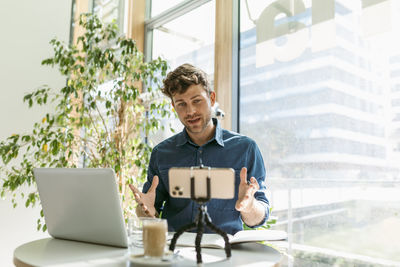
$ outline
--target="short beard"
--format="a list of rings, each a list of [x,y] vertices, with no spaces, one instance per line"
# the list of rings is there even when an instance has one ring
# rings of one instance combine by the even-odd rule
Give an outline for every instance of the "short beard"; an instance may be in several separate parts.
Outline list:
[[[210,111],[205,118],[205,122],[202,127],[200,131],[201,132],[203,132],[205,130],[212,119],[212,118],[211,114],[212,115],[211,111]],[[185,126],[185,127],[188,132],[196,134],[197,132],[190,131],[192,130],[190,128]]]

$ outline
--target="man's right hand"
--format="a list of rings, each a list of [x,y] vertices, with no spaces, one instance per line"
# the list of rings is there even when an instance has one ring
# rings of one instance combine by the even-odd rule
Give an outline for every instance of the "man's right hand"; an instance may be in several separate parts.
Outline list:
[[[139,217],[155,217],[159,216],[154,206],[156,194],[156,189],[158,185],[159,181],[159,180],[158,176],[154,176],[153,179],[151,186],[146,194],[139,191],[136,187],[131,184],[129,184],[129,186],[133,193],[136,201],[138,205],[136,209],[137,215]]]

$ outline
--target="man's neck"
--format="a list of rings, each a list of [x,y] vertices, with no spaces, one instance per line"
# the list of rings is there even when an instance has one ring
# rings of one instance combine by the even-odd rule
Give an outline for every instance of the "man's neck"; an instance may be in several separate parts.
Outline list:
[[[214,137],[216,128],[216,124],[215,126],[212,119],[211,119],[206,128],[205,130],[199,133],[192,133],[187,131],[188,134],[192,141],[196,144],[200,146],[204,145],[205,144]]]

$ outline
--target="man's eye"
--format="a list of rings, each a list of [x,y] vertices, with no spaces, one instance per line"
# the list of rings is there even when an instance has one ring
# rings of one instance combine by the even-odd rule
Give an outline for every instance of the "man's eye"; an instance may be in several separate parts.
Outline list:
[[[202,100],[197,99],[192,102],[197,103],[198,103]]]
[[[178,103],[178,106],[181,107],[185,106],[185,103]]]

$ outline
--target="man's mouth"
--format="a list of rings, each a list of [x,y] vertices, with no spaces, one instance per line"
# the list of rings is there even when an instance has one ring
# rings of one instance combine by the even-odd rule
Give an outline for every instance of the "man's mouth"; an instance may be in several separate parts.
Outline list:
[[[193,119],[189,119],[186,121],[190,124],[195,124],[200,121],[200,118],[195,118]]]

